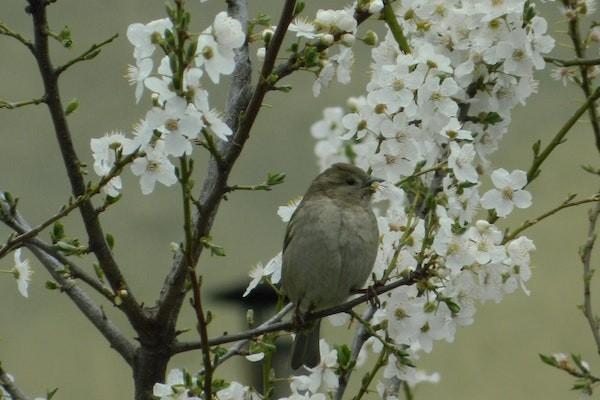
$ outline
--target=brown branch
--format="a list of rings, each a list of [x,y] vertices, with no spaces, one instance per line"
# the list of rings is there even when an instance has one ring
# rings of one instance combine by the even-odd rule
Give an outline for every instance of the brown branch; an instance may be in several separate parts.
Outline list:
[[[292,322],[275,322],[266,326],[260,326],[256,328],[230,335],[225,335],[207,340],[210,346],[214,346],[253,338],[271,332],[295,330],[309,324],[309,322],[335,314],[347,312],[355,307],[368,301],[375,295],[380,295],[399,287],[412,285],[431,276],[427,269],[425,268],[411,272],[408,276],[383,286],[375,287],[370,293],[361,295],[342,304],[305,315],[302,326]],[[178,353],[184,351],[188,351],[201,348],[202,344],[199,342],[190,342],[186,343],[180,343],[175,346],[174,352]]]
[[[15,39],[21,43],[26,46],[26,47],[31,53],[35,54],[35,51],[33,43],[17,32],[14,31],[2,22],[0,20],[0,34]]]
[[[585,50],[582,44],[580,34],[579,19],[577,16],[576,18],[569,20],[569,36],[570,36],[574,46],[577,58],[581,59],[585,58]],[[597,150],[600,151],[600,124],[595,104],[594,102],[588,109],[589,114],[594,134]],[[580,86],[585,94],[586,98],[590,98],[592,94],[592,85],[590,77],[588,73],[588,66],[584,65],[580,65],[579,68],[581,76],[581,82]]]
[[[22,243],[36,236],[42,231],[53,223],[66,216],[75,209],[95,195],[99,193],[104,186],[109,183],[111,179],[120,174],[123,168],[137,157],[137,152],[129,155],[117,162],[108,174],[101,178],[99,182],[87,189],[86,193],[73,201],[69,201],[65,206],[61,207],[61,211],[46,220],[30,230],[26,232],[22,232],[17,236],[7,241],[0,249],[0,258],[4,257],[8,252],[17,247]]]
[[[48,246],[36,238],[26,240],[25,245],[36,257],[60,286],[62,291],[66,293],[73,302],[107,340],[114,349],[131,365],[134,355],[135,347],[107,317],[101,307],[96,304],[75,282],[65,274],[65,265],[82,276],[86,276],[86,281],[93,282],[92,278],[87,276],[83,271],[72,263],[56,256]],[[9,204],[2,200],[4,196],[0,196],[0,209],[4,222],[12,228],[19,232],[26,232],[32,230],[27,222],[16,212],[11,214]],[[110,295],[103,290],[98,291],[113,301],[114,297]]]
[[[558,206],[548,211],[533,219],[524,221],[521,226],[506,235],[503,240],[503,243],[506,243],[511,240],[517,237],[520,233],[534,225],[564,209],[576,206],[593,202],[600,202],[600,193],[589,198],[584,199],[576,201],[571,200],[575,197],[570,195],[570,198],[565,201]]]
[[[53,67],[49,52],[48,26],[46,10],[47,2],[42,0],[28,0],[29,5],[28,11],[32,16],[33,21],[35,56],[43,82],[47,100],[46,104],[49,110],[57,139],[69,179],[74,197],[78,198],[86,193],[86,184],[80,168],[82,164],[76,153],[70,130],[67,121],[60,95],[57,70]],[[146,314],[137,302],[131,289],[126,282],[107,242],[96,212],[90,199],[80,203],[79,208],[89,241],[90,248],[95,255],[113,291],[118,292],[124,291],[127,295],[122,297],[123,303],[123,310],[136,331],[145,329],[147,321]]]
[[[560,59],[552,57],[544,57],[545,61],[556,65],[560,67],[577,66],[591,66],[600,65],[600,58],[586,59],[581,59],[579,58],[567,60]]]
[[[590,286],[594,271],[590,265],[592,252],[595,242],[597,236],[595,231],[599,215],[600,215],[600,202],[594,208],[589,211],[589,218],[588,216],[589,225],[586,242],[580,252],[581,259],[583,266],[584,299],[583,310],[582,310],[589,324],[597,349],[597,351],[600,355],[600,321],[593,311]]]
[[[218,163],[213,157],[209,163],[208,172],[196,205],[197,211],[195,218],[193,242],[197,243],[203,237],[208,236],[221,201],[226,191],[228,177],[244,146],[268,89],[268,81],[288,27],[292,20],[296,0],[286,0],[278,25],[268,47],[258,82],[250,99],[248,95],[250,86],[251,72],[248,55],[247,43],[236,55],[236,64],[226,110],[226,122],[235,132],[229,142],[219,142],[219,151],[222,156],[222,163]],[[167,321],[174,324],[185,295],[184,286],[187,269],[185,257],[178,255],[174,264],[163,285],[156,320],[161,324]],[[240,20],[244,30],[247,19],[247,11],[245,2],[228,1],[232,15],[243,16]],[[191,266],[195,266],[203,250],[203,246],[196,246],[192,255]]]

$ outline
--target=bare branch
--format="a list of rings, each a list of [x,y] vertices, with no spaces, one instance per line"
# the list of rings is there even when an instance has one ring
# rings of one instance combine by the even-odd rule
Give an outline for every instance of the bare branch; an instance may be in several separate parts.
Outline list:
[[[49,218],[45,221],[30,230],[26,232],[22,232],[16,237],[6,242],[0,249],[0,258],[4,257],[8,252],[17,247],[23,242],[36,236],[47,227],[65,216],[95,195],[99,193],[102,188],[111,181],[111,179],[120,174],[123,168],[137,157],[139,153],[135,152],[118,161],[108,174],[101,178],[98,183],[89,187],[84,195],[79,196],[76,200],[70,201],[65,205],[61,207],[61,211]]]
[[[33,43],[17,32],[11,29],[0,20],[0,35],[2,35],[13,38],[20,42],[27,47],[29,51],[35,55],[35,51]]]
[[[593,313],[591,294],[591,281],[594,271],[591,267],[591,257],[596,238],[596,227],[599,215],[600,215],[600,203],[597,203],[595,207],[589,211],[589,225],[586,243],[582,248],[580,254],[583,267],[584,299],[583,312],[589,324],[593,337],[595,341],[598,353],[600,354],[600,322],[597,316]]]
[[[286,0],[278,25],[268,47],[259,79],[250,99],[248,95],[251,75],[247,44],[236,53],[236,64],[226,110],[225,121],[235,132],[229,142],[219,142],[219,149],[223,162],[219,164],[213,157],[209,163],[208,172],[196,205],[197,211],[195,218],[194,235],[193,241],[197,242],[209,234],[218,208],[227,188],[227,179],[248,138],[253,125],[269,87],[268,79],[272,74],[274,65],[288,27],[292,20],[296,0]],[[176,261],[163,286],[159,303],[159,310],[156,318],[160,322],[167,320],[173,321],[178,314],[185,294],[183,288],[187,271],[185,257],[177,256]],[[228,2],[231,14],[241,22],[244,30],[247,24],[247,5],[245,0]],[[195,247],[192,261],[195,266],[203,250],[202,245]]]
[[[375,287],[368,294],[364,294],[337,306],[332,307],[308,314],[304,318],[304,325],[298,325],[291,322],[274,322],[265,326],[262,325],[256,328],[230,335],[225,335],[210,339],[208,342],[210,346],[214,346],[253,338],[270,332],[283,331],[289,331],[301,328],[312,321],[335,314],[347,312],[355,307],[368,301],[375,295],[380,295],[401,286],[408,286],[429,278],[430,273],[426,267],[412,272],[406,277],[382,286]],[[188,351],[201,348],[201,342],[191,342],[176,345],[176,352]]]
[[[12,400],[31,400],[31,398],[24,394],[15,384],[10,378],[6,372],[0,367],[0,385],[10,396]]]
[[[545,61],[556,65],[560,67],[577,66],[589,66],[600,65],[600,58],[587,59],[583,59],[575,58],[577,59],[564,60],[552,57],[544,57]]]
[[[357,360],[361,349],[366,341],[371,336],[363,323],[357,329],[353,340],[351,352],[351,364],[354,364]],[[335,394],[334,399],[338,400],[342,399],[350,379],[351,373],[351,369],[339,376],[338,380],[339,384]],[[371,320],[376,310],[374,306],[370,305],[368,309],[362,314],[362,320],[367,322]]]
[[[47,98],[43,97],[39,97],[41,98],[37,98],[23,101],[15,102],[11,102],[4,100],[0,99],[0,109],[14,109],[22,107],[29,105],[38,105],[45,102]]]
[[[569,19],[569,35],[571,38],[577,58],[581,59],[585,58],[585,48],[582,43],[580,32],[579,18]],[[600,151],[600,123],[594,100],[592,100],[592,104],[588,108],[588,112],[593,130],[597,150]],[[581,81],[580,86],[585,95],[588,99],[592,97],[592,84],[590,74],[586,65],[580,65],[579,68],[581,76]]]
[[[56,136],[67,172],[74,197],[78,198],[86,193],[86,184],[80,168],[82,164],[77,156],[61,99],[58,84],[58,75],[53,67],[49,53],[48,27],[46,11],[47,2],[42,0],[28,0],[29,5],[28,10],[32,15],[34,32],[35,54],[47,97],[47,104],[53,123]],[[96,212],[91,201],[87,200],[78,205],[84,223],[89,241],[90,248],[97,257],[99,264],[114,292],[125,291],[129,294],[123,297],[123,310],[136,331],[142,331],[146,328],[148,317],[137,301],[131,289],[124,278],[108,244]]]
[[[559,144],[563,143],[564,138],[580,117],[588,110],[594,108],[594,103],[600,96],[600,87],[595,90],[593,94],[589,95],[587,99],[583,105],[579,107],[576,111],[559,130],[548,145],[539,154],[535,155],[532,164],[527,173],[527,181],[529,185],[539,174],[541,165]]]
[[[112,347],[131,365],[132,363],[135,350],[134,346],[107,317],[103,311],[80,287],[76,285],[75,280],[64,274],[64,264],[61,260],[46,252],[46,245],[36,239],[25,242],[26,247],[31,251],[47,270],[50,274],[61,286],[61,290],[65,292],[88,319],[103,335],[109,342]],[[18,231],[30,231],[31,229],[25,220],[16,212],[7,222],[12,228]],[[4,200],[3,194],[0,198],[0,208],[5,220],[10,214],[10,207]],[[84,274],[82,270],[76,269],[80,274]],[[69,263],[71,268],[75,265]]]
[[[293,303],[289,303],[276,314],[257,327],[260,329],[269,327],[276,323],[280,322],[285,315],[291,311],[294,307]],[[239,354],[241,349],[251,340],[249,339],[243,339],[230,348],[226,354],[219,358],[217,362],[215,362],[215,367],[221,364],[231,357]],[[201,348],[201,342],[185,342],[183,343],[176,343],[173,349],[173,353],[176,354]]]
[[[600,202],[600,193],[593,196],[585,199],[576,201],[572,201],[575,196],[571,196],[565,201],[558,206],[548,211],[533,219],[524,221],[520,227],[511,232],[507,234],[503,240],[503,243],[506,243],[511,240],[518,236],[520,233],[548,217],[549,217],[562,210],[572,207],[593,202]]]

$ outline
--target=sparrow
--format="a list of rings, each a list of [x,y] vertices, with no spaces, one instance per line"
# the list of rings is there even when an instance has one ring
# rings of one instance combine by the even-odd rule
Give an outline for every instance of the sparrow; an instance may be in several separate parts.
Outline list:
[[[370,206],[370,201],[378,183],[384,180],[369,176],[365,171],[351,164],[337,163],[318,175],[312,182],[288,223],[283,246],[282,289],[296,308],[296,316],[302,321],[303,315],[340,304],[354,291],[361,288],[371,273],[378,249],[379,235],[376,218]],[[295,370],[301,366],[314,367],[320,363],[319,337],[320,320],[316,320],[301,328],[296,334],[292,348],[291,365]]]

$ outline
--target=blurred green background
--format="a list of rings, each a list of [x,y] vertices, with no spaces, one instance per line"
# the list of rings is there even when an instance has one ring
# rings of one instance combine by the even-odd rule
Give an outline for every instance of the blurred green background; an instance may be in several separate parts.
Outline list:
[[[571,352],[583,354],[593,367],[600,367],[587,323],[576,307],[582,300],[581,268],[576,250],[585,240],[586,208],[564,211],[527,232],[537,245],[529,297],[519,291],[499,304],[487,304],[479,308],[474,325],[458,330],[455,343],[436,343],[433,353],[420,359],[418,366],[441,374],[440,384],[419,386],[416,399],[574,399],[577,394],[569,391],[571,379],[539,362],[538,353]],[[204,257],[198,266],[210,295],[248,282],[247,273],[255,262],[266,261],[280,249],[284,227],[276,213],[277,206],[302,193],[317,170],[309,128],[325,106],[343,104],[347,96],[360,94],[368,78],[369,49],[359,44],[352,86],[335,84],[315,100],[310,92],[313,76],[298,73],[287,81],[295,87],[291,94],[270,93],[265,101],[273,107],[263,107],[250,139],[233,173],[231,183],[248,184],[260,183],[268,171],[286,172],[287,182],[271,192],[233,193],[220,209],[213,232],[214,241],[226,247],[227,258]],[[13,278],[0,276],[0,361],[30,395],[43,395],[46,388],[60,388],[57,399],[127,399],[133,396],[129,369],[62,293],[43,289],[48,275],[37,262],[29,299],[19,296]],[[150,104],[147,95],[137,107],[132,90],[123,77],[128,63],[132,63],[132,48],[125,38],[126,25],[163,17],[163,1],[145,0],[60,0],[50,8],[51,28],[56,31],[68,24],[75,40],[71,51],[53,45],[54,64],[59,64],[118,31],[120,37],[94,60],[77,65],[62,76],[62,100],[79,99],[80,109],[68,119],[81,158],[90,163],[89,140],[111,130],[129,130],[143,116]],[[21,211],[33,224],[54,213],[66,200],[69,188],[47,110],[41,105],[10,111],[0,109],[0,188],[19,196]],[[137,181],[127,174],[124,198],[104,216],[104,228],[117,238],[116,255],[138,297],[152,304],[170,264],[169,242],[182,240],[179,190],[161,187],[151,196],[141,196]],[[515,110],[511,131],[492,160],[497,167],[527,169],[531,159],[530,145],[539,138],[546,143],[583,100],[580,92],[551,80],[546,70],[538,75],[541,89],[526,105]],[[584,117],[543,169],[541,177],[530,186],[535,205],[527,211],[516,210],[506,224],[511,227],[556,205],[570,193],[591,194],[597,190],[597,180],[582,171],[579,165],[598,162],[589,125]],[[0,99],[17,101],[42,95],[36,64],[25,48],[12,39],[0,37]],[[244,311],[209,299],[209,307],[216,311],[216,320],[211,325],[211,336],[244,328]],[[25,1],[5,0],[0,3],[0,21],[31,37],[30,19],[24,12]],[[572,52],[559,43],[567,43],[566,26],[551,3],[541,8],[558,43],[554,55],[572,58]],[[190,1],[195,29],[204,29],[225,2],[213,0],[201,6],[198,1]],[[218,372],[224,377],[247,381],[247,362],[238,359]],[[172,365],[196,372],[202,362],[199,352],[173,358]],[[263,10],[277,18],[279,1],[250,1],[253,15]],[[211,105],[222,109],[227,86],[212,87]],[[321,1],[308,4],[308,16],[318,8],[342,7],[343,1]],[[76,212],[64,222],[70,235],[82,233]],[[186,307],[179,327],[193,329],[194,319]],[[105,303],[107,314],[123,327],[123,318]],[[196,168],[200,182],[205,162],[201,156]],[[0,260],[0,268],[12,268],[12,257]],[[90,259],[81,259],[81,264],[91,269]],[[6,238],[8,231],[1,226],[0,238]],[[594,281],[593,288],[600,296],[600,284]]]

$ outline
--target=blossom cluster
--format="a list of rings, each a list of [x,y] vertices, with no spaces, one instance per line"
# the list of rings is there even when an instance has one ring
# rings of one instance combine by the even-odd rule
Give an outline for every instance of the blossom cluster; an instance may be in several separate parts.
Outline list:
[[[533,73],[545,67],[543,56],[553,48],[554,40],[546,34],[547,22],[536,14],[531,1],[515,0],[499,2],[467,0],[437,1],[410,0],[395,3],[394,12],[412,52],[402,52],[391,30],[372,52],[371,78],[366,87],[366,95],[348,100],[348,108],[335,107],[324,109],[323,118],[312,126],[311,133],[317,141],[315,151],[322,170],[336,162],[351,162],[387,181],[377,195],[380,246],[373,273],[377,280],[388,280],[405,276],[408,271],[427,270],[431,273],[426,285],[403,286],[380,296],[381,304],[370,323],[383,327],[377,334],[415,359],[422,352],[430,352],[436,340],[453,341],[457,327],[472,324],[477,302],[498,301],[520,287],[528,294],[525,284],[531,275],[530,253],[536,248],[528,237],[507,237],[494,223],[510,215],[514,208],[528,208],[531,204],[531,195],[524,189],[528,182],[525,171],[492,170],[489,157],[498,147],[510,124],[512,110],[536,92],[537,86]],[[315,371],[335,371],[339,367],[322,351],[322,363],[308,375],[292,378],[290,398],[310,398],[310,394],[331,392],[336,389],[337,381],[324,378],[315,384]],[[438,377],[424,374],[391,354],[378,389],[383,399],[390,381],[399,380],[414,384],[424,381],[436,381]],[[337,72],[339,81],[352,64],[341,62],[343,52],[352,53],[349,45],[339,53],[322,60],[319,75],[313,87],[316,96]],[[336,22],[329,22],[337,15],[354,15],[353,10],[320,10],[315,20],[294,28],[298,37],[313,38],[312,34]],[[382,352],[382,341],[372,337],[361,351]],[[356,23],[332,29],[356,34]],[[490,174],[493,188],[483,192],[484,176]],[[375,14],[380,10],[378,1],[371,1]],[[308,379],[312,384],[298,385]]]
[[[177,182],[173,158],[190,155],[201,135],[211,135],[210,140],[227,140],[232,133],[230,128],[222,121],[218,112],[209,106],[209,94],[203,83],[205,73],[214,84],[220,83],[220,76],[232,74],[234,67],[234,50],[242,46],[246,38],[239,21],[228,16],[225,11],[217,14],[212,25],[199,34],[195,43],[189,47],[194,51],[191,62],[183,67],[174,62],[174,54],[166,54],[156,64],[153,57],[157,47],[166,48],[178,34],[170,18],[152,21],[146,24],[136,23],[130,25],[127,30],[127,36],[134,48],[135,65],[129,65],[128,77],[131,84],[135,86],[136,101],[140,101],[145,88],[152,92],[153,106],[134,128],[132,138],[116,131],[90,141],[94,160],[94,170],[98,176],[113,176],[103,190],[110,196],[117,197],[122,189],[121,177],[114,171],[118,158],[138,152],[130,167],[133,174],[139,176],[142,193],[149,194],[154,190],[156,182],[169,186]],[[174,69],[183,68],[180,78]],[[181,81],[180,88],[175,84],[177,80]]]

